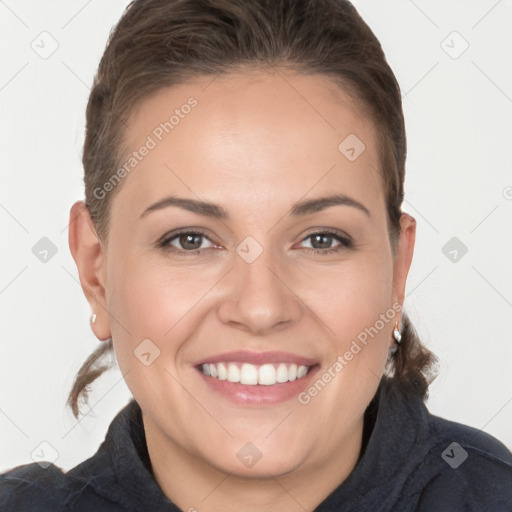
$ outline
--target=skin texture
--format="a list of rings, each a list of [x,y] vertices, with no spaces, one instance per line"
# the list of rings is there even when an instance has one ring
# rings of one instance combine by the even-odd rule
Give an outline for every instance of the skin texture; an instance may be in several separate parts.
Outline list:
[[[108,240],[99,241],[83,201],[76,202],[71,209],[69,240],[84,292],[98,318],[92,329],[100,341],[112,336],[119,365],[131,392],[142,408],[148,448],[155,477],[165,494],[183,510],[270,511],[312,510],[350,474],[360,453],[364,411],[376,391],[391,346],[394,320],[390,322],[305,406],[295,398],[279,404],[258,407],[234,405],[208,388],[193,364],[202,358],[237,349],[257,351],[280,350],[315,359],[325,372],[361,332],[397,303],[402,304],[415,240],[415,220],[402,213],[399,243],[393,259],[386,218],[386,207],[373,123],[362,114],[348,95],[323,76],[260,70],[201,80],[161,90],[141,102],[131,115],[125,141],[128,154],[141,146],[154,129],[192,96],[199,102],[123,180],[112,202]],[[173,206],[140,216],[148,206],[170,195],[216,203],[228,211],[230,219],[217,220]],[[201,228],[207,235],[198,241],[203,253],[180,254],[157,247],[158,240],[180,228]],[[353,206],[337,205],[296,218],[288,213],[296,202],[325,196],[340,192],[365,205],[370,215]],[[337,148],[353,132],[367,147],[355,161],[349,161]],[[160,356],[146,367],[133,353],[143,339],[149,339],[160,349]],[[250,235],[264,251],[249,264],[235,250]],[[335,229],[352,238],[354,247],[345,248],[335,237],[321,245],[309,235]],[[253,467],[245,467],[236,454],[249,441],[263,454]],[[167,245],[184,252],[188,249],[176,238]],[[325,254],[310,252],[315,247]],[[330,247],[340,251],[324,253]]]

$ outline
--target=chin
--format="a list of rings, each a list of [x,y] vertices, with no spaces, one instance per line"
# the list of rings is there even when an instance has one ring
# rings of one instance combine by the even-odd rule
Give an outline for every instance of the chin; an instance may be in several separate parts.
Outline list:
[[[209,459],[211,464],[224,473],[230,473],[239,477],[248,478],[259,478],[266,479],[270,477],[278,477],[291,473],[301,465],[306,457],[306,453],[290,450],[290,445],[283,442],[275,443],[267,442],[265,446],[257,442],[241,442],[237,440],[229,442],[217,453],[209,455],[204,460]]]

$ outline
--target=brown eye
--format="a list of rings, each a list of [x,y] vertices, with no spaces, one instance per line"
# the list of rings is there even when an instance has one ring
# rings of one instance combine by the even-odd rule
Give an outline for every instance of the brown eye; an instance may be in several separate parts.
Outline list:
[[[316,232],[318,233],[313,233],[303,239],[303,242],[310,240],[310,248],[306,247],[306,249],[313,252],[322,254],[336,252],[346,249],[352,248],[353,244],[352,240],[337,233],[331,232]]]
[[[311,240],[311,244],[313,248],[318,249],[324,249],[331,248],[331,247],[334,237],[328,235],[322,234],[317,234],[310,236]]]
[[[167,237],[159,244],[162,248],[180,253],[200,253],[207,249],[213,247],[213,243],[209,239],[204,233],[192,231],[184,231]],[[203,246],[205,241],[207,241],[212,245],[205,247]]]
[[[182,248],[191,250],[195,250],[200,248],[202,241],[203,236],[200,234],[180,234],[177,239]]]

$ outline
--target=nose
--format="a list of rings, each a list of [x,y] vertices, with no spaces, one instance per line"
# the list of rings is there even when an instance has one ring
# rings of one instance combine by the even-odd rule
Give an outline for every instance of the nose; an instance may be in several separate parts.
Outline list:
[[[249,263],[236,254],[233,269],[229,272],[225,283],[226,293],[218,309],[218,313],[222,322],[256,334],[261,334],[296,323],[303,313],[303,306],[299,297],[294,292],[290,272],[286,272],[279,263],[277,258],[273,258],[270,250],[264,250],[256,260]]]

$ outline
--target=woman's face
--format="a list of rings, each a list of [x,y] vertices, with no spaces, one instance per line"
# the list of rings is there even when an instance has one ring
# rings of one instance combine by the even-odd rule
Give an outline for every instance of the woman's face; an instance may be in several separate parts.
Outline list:
[[[145,99],[133,113],[126,136],[125,175],[111,205],[108,245],[95,261],[98,285],[91,305],[99,318],[94,327],[100,340],[111,334],[119,365],[131,392],[142,408],[147,436],[220,470],[242,475],[265,476],[312,469],[359,444],[363,413],[376,390],[385,365],[403,294],[414,243],[414,220],[404,214],[400,242],[394,261],[386,221],[386,207],[373,124],[354,106],[349,96],[324,77],[254,71],[174,86]],[[337,195],[339,201],[321,201]]]

